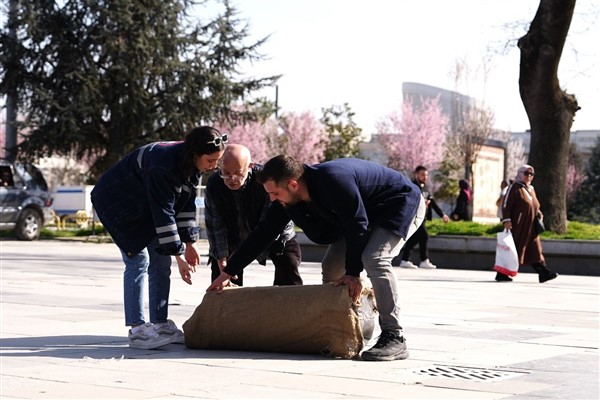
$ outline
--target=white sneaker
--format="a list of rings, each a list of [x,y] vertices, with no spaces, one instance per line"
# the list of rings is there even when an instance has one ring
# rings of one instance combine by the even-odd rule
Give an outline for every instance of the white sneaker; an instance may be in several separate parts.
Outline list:
[[[184,334],[182,330],[178,329],[176,324],[170,319],[163,323],[155,323],[154,328],[157,334],[163,337],[169,338],[170,343],[184,344],[185,342]]]
[[[405,260],[401,261],[400,266],[402,268],[404,268],[417,269],[418,267],[410,261],[403,261]]]
[[[149,349],[153,349],[167,345],[171,343],[170,338],[158,335],[152,323],[146,323],[144,324],[129,330],[128,339],[129,337],[129,347],[148,350]]]
[[[432,264],[429,259],[426,259],[419,264],[419,268],[428,269],[435,269],[437,268],[436,265]]]

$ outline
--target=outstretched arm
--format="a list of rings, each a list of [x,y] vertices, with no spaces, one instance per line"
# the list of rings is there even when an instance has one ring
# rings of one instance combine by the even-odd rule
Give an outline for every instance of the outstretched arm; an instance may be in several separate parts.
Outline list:
[[[231,278],[233,277],[225,272],[221,272],[221,273],[212,283],[207,289],[207,292],[211,291],[215,291],[218,293],[222,293],[225,287],[230,286],[231,286]]]

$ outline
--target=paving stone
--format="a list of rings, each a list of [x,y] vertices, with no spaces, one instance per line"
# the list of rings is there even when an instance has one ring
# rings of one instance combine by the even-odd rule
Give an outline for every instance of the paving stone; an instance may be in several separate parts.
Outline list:
[[[118,249],[112,244],[53,241],[24,242],[4,240],[0,244],[1,265],[0,386],[2,399],[118,399],[196,398],[205,399],[349,399],[449,399],[598,399],[600,278],[562,275],[550,284],[539,285],[534,274],[520,274],[514,283],[499,284],[493,281],[494,272],[457,269],[421,270],[395,269],[401,296],[402,318],[410,356],[407,360],[380,363],[333,359],[312,355],[188,349],[174,344],[155,350],[129,349],[123,318],[122,293],[123,264]],[[210,269],[204,264],[193,277],[193,285],[184,284],[174,262],[169,315],[181,327],[201,300],[210,280]],[[271,285],[273,277],[273,265],[261,266],[255,263],[245,271],[245,285],[250,286]],[[320,266],[315,263],[303,263],[300,269],[306,284],[320,284]],[[501,371],[490,378],[466,379],[462,372]],[[436,375],[437,368],[453,368],[456,374]],[[198,243],[205,263],[207,250],[206,241]]]

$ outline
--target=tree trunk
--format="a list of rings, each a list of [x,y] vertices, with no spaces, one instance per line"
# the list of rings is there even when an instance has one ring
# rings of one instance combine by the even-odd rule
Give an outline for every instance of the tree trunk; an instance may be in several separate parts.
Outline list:
[[[520,93],[531,127],[531,136],[529,162],[535,169],[536,176],[534,183],[544,216],[546,227],[553,232],[562,233],[566,232],[566,196],[567,192],[566,177],[567,173],[570,132],[575,114],[579,108],[575,96],[567,93],[560,88],[557,72],[559,63],[574,12],[575,0],[541,0],[536,14],[526,35],[519,39],[518,46],[521,51],[519,87]]]

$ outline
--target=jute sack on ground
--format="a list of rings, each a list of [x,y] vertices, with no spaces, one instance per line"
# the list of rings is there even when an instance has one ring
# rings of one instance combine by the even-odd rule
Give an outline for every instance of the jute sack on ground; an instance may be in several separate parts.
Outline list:
[[[334,357],[351,358],[359,353],[363,345],[361,322],[369,339],[372,333],[376,311],[372,289],[368,288],[364,290],[359,305],[353,305],[348,295],[347,286],[319,285],[229,288],[220,294],[213,292],[206,293],[202,301],[193,314],[183,325],[186,346],[190,348],[203,349],[221,349],[316,354],[321,354]]]

